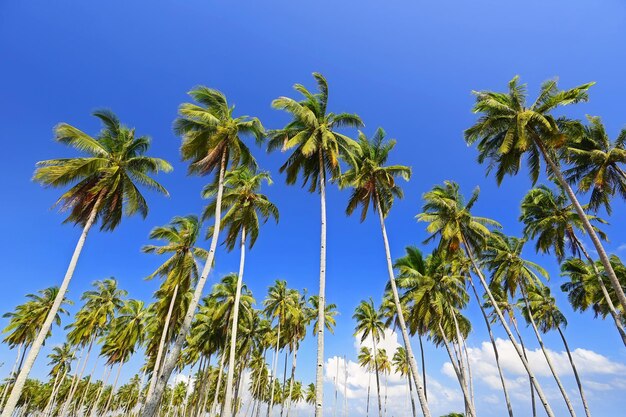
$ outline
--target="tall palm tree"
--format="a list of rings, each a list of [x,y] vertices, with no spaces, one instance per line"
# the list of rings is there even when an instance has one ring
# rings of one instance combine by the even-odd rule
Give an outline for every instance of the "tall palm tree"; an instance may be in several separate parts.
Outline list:
[[[555,416],[540,385],[514,336],[492,294],[476,258],[485,246],[486,240],[491,233],[488,226],[496,227],[500,225],[493,220],[487,218],[472,216],[471,211],[480,194],[477,188],[467,204],[460,193],[458,184],[446,181],[443,186],[438,185],[424,195],[424,201],[423,212],[417,216],[418,220],[428,222],[427,231],[431,234],[427,241],[439,239],[438,247],[452,253],[462,249],[470,262],[475,273],[478,277],[499,319],[531,379],[539,397],[549,417]],[[470,274],[468,280],[472,279]]]
[[[567,326],[567,321],[565,317],[557,307],[555,299],[551,295],[549,287],[542,285],[538,285],[529,289],[528,298],[528,303],[522,308],[522,313],[528,321],[532,316],[537,323],[537,326],[542,333],[546,333],[551,330],[556,329],[560,336],[565,348],[574,374],[586,417],[590,417],[590,413],[583,387],[568,344],[564,334],[561,328]]]
[[[348,161],[351,167],[341,178],[341,185],[353,187],[353,190],[346,211],[349,216],[361,205],[361,221],[365,220],[370,205],[378,213],[386,257],[388,276],[397,313],[398,322],[409,357],[413,377],[416,383],[418,398],[424,415],[428,417],[430,413],[424,393],[423,385],[412,350],[395,280],[390,248],[385,225],[385,220],[393,204],[395,198],[403,198],[402,189],[396,184],[396,178],[399,177],[405,180],[409,180],[411,173],[411,168],[400,165],[386,165],[390,153],[395,146],[395,140],[385,141],[385,131],[380,127],[370,141],[363,133],[359,133],[358,142],[359,148]]]
[[[402,376],[406,376],[407,378],[408,393],[411,401],[412,413],[413,417],[417,416],[416,412],[415,401],[414,402],[412,383],[411,376],[410,365],[407,354],[406,349],[401,346],[399,346],[394,353],[392,359],[392,363],[394,367],[395,372]]]
[[[379,417],[382,417],[383,413],[380,389],[380,383],[379,370],[380,370],[377,344],[384,335],[385,328],[381,312],[376,308],[372,299],[368,301],[362,301],[355,310],[353,317],[356,321],[355,332],[355,336],[360,336],[361,344],[369,337],[371,337],[373,344],[374,359],[377,391]]]
[[[267,197],[259,192],[261,186],[264,181],[271,185],[271,179],[268,173],[264,172],[257,173],[244,166],[227,173],[224,178],[224,187],[221,204],[225,213],[221,222],[221,227],[228,229],[225,241],[228,250],[233,250],[239,239],[240,243],[240,262],[232,320],[230,340],[228,370],[223,414],[229,417],[232,413],[233,383],[237,342],[238,318],[245,259],[245,246],[247,240],[251,249],[259,235],[259,226],[261,222],[266,222],[271,215],[278,222],[278,209]],[[217,194],[216,184],[212,184],[204,189],[203,196],[208,197]],[[205,216],[213,215],[217,201],[212,201],[205,210]]]
[[[565,151],[565,159],[572,166],[563,173],[570,184],[578,185],[578,191],[584,193],[591,192],[588,206],[590,210],[597,211],[603,205],[609,215],[611,212],[611,199],[616,193],[626,200],[626,173],[621,165],[626,164],[626,129],[622,129],[616,140],[611,141],[599,117],[587,116],[588,125],[583,125],[579,123],[574,123],[573,129],[567,129],[572,138]]]
[[[184,160],[190,161],[189,174],[207,175],[217,170],[217,187],[213,234],[206,262],[197,283],[182,324],[174,340],[169,354],[166,358],[153,393],[146,401],[140,417],[154,417],[168,380],[177,363],[186,336],[189,332],[194,314],[199,304],[207,278],[213,263],[219,235],[221,216],[223,182],[228,166],[238,166],[240,162],[245,165],[254,165],[255,163],[248,148],[242,140],[242,135],[253,135],[258,142],[264,137],[264,129],[258,119],[245,116],[234,117],[234,106],[229,106],[225,95],[219,91],[199,85],[188,93],[199,104],[185,103],[179,107],[179,117],[175,123],[175,132],[183,138],[181,153]]]
[[[369,417],[370,390],[371,386],[371,374],[372,370],[375,370],[375,361],[373,353],[372,355],[372,350],[365,346],[362,346],[359,352],[358,357],[358,361],[359,365],[367,371],[368,375],[367,403],[366,404],[366,416]]]
[[[62,345],[54,347],[48,357],[50,361],[48,365],[52,366],[49,376],[54,377],[54,381],[51,395],[44,411],[44,416],[51,412],[54,405],[59,388],[66,376],[71,370],[71,364],[74,359],[74,352],[71,345],[66,342]]]
[[[626,347],[626,331],[620,314],[615,307],[599,270],[578,236],[576,231],[585,232],[579,217],[563,192],[556,193],[548,187],[542,185],[529,191],[522,201],[520,219],[524,224],[524,234],[530,238],[536,238],[536,252],[550,253],[552,250],[560,263],[568,252],[575,257],[582,254],[594,270],[595,279],[605,299],[608,310]],[[606,235],[598,228],[597,224],[605,224],[604,220],[596,216],[586,215],[589,221],[600,238],[606,239]]]
[[[112,112],[104,110],[93,112],[103,122],[104,128],[95,138],[68,124],[62,123],[55,127],[55,139],[59,142],[70,146],[88,156],[82,157],[56,159],[39,162],[33,179],[47,187],[61,187],[71,184],[75,184],[56,201],[61,207],[61,211],[71,211],[65,222],[81,225],[83,229],[60,288],[57,299],[31,349],[1,417],[9,417],[13,412],[25,383],[67,290],[88,233],[95,222],[101,220],[101,230],[114,230],[119,224],[123,214],[130,215],[138,212],[145,218],[148,213],[148,206],[136,183],[167,195],[167,191],[149,175],[160,171],[169,172],[172,168],[170,164],[162,159],[145,156],[150,146],[150,139],[146,136],[135,137],[135,130],[122,125]]]
[[[162,329],[154,357],[154,363],[148,391],[146,395],[150,397],[155,387],[161,364],[164,350],[173,333],[177,331],[182,321],[182,316],[187,309],[189,299],[187,295],[190,289],[195,283],[199,277],[198,260],[206,260],[208,253],[195,245],[199,235],[201,225],[196,215],[189,215],[184,217],[176,216],[167,225],[154,228],[150,233],[149,239],[158,239],[167,243],[160,245],[147,245],[142,248],[143,253],[154,253],[159,255],[172,254],[169,258],[150,275],[148,280],[160,275],[164,280],[156,294],[158,300],[155,307],[155,314],[153,318],[156,322],[158,329]],[[157,338],[148,340],[147,352],[154,353],[154,347]]]
[[[354,141],[341,133],[337,132],[337,128],[362,126],[362,120],[354,114],[327,112],[328,94],[328,82],[319,72],[312,74],[317,83],[318,92],[312,93],[299,83],[293,87],[303,98],[300,102],[287,97],[280,97],[272,102],[272,107],[286,111],[292,116],[292,120],[283,128],[270,133],[269,151],[281,148],[285,151],[294,149],[292,153],[281,167],[280,172],[287,172],[287,184],[294,184],[301,174],[303,178],[303,186],[308,184],[310,192],[319,191],[321,212],[319,294],[318,320],[320,324],[317,329],[316,407],[315,416],[321,417],[323,412],[324,319],[325,303],[326,251],[326,184],[329,174],[331,180],[338,178],[340,171],[339,157],[349,157],[355,147]]]
[[[488,162],[490,170],[495,167],[497,183],[500,184],[504,176],[517,174],[521,165],[521,158],[526,154],[533,184],[537,181],[541,168],[541,158],[545,161],[549,169],[548,173],[554,176],[571,201],[584,229],[589,236],[598,254],[621,304],[622,310],[626,309],[626,296],[610,263],[609,257],[578,199],[559,165],[557,151],[567,144],[572,135],[568,134],[567,129],[561,129],[551,112],[558,107],[589,100],[587,92],[593,83],[584,84],[568,90],[558,90],[556,79],[544,83],[536,101],[528,107],[526,103],[526,85],[518,85],[518,76],[510,81],[508,94],[487,91],[475,92],[476,98],[474,112],[482,114],[476,123],[464,132],[466,141],[470,145],[478,141],[479,162]],[[560,122],[568,126],[568,122]]]

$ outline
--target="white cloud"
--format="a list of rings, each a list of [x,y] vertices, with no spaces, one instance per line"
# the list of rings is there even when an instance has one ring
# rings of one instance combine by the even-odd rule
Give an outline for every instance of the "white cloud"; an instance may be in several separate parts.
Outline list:
[[[623,243],[619,245],[616,249],[617,253],[618,252],[626,251],[626,243]]]

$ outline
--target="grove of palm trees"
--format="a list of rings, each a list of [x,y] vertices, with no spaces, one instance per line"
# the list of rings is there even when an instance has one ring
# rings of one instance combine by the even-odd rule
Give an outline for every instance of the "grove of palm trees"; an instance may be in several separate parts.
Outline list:
[[[220,76],[180,77],[170,120],[150,117],[151,100],[105,100],[96,107],[98,92],[47,126],[53,137],[31,138],[33,151],[27,158],[31,184],[24,168],[4,175],[24,188],[4,201],[16,211],[36,197],[45,203],[30,206],[21,218],[5,218],[8,257],[2,263],[13,272],[5,278],[0,364],[0,409],[2,417],[280,417],[609,416],[623,410],[626,364],[626,265],[625,261],[626,131],[618,114],[588,114],[597,94],[601,103],[621,98],[623,86],[604,86],[600,67],[597,83],[580,74],[562,80],[514,70],[491,80],[481,76],[460,94],[471,95],[457,120],[446,93],[420,96],[420,88],[404,84],[405,99],[387,103],[366,91],[395,81],[357,66],[334,78],[335,69],[319,57],[323,74],[312,63],[270,81],[281,86],[261,104],[244,95],[266,87],[254,74],[254,58],[246,70],[216,58],[211,65],[230,73]],[[196,44],[193,54],[221,54],[222,45]],[[171,139],[147,135],[156,126],[169,125]],[[239,44],[224,56],[256,55]],[[416,108],[410,117],[390,117],[399,107]],[[245,84],[232,95],[222,76]],[[423,132],[446,131],[448,124],[453,134],[427,136]],[[129,106],[146,110],[134,121]],[[358,98],[349,95],[356,84],[362,90]],[[179,42],[180,53],[190,46]]]

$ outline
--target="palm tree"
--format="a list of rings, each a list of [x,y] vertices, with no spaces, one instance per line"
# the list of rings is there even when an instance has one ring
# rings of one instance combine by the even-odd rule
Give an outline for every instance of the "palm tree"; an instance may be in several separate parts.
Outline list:
[[[626,347],[626,331],[620,314],[615,307],[597,267],[576,233],[577,230],[584,233],[584,229],[579,217],[567,199],[563,192],[557,193],[545,186],[540,186],[529,191],[524,198],[521,205],[522,211],[520,219],[524,224],[524,234],[530,238],[536,238],[536,248],[537,252],[549,253],[553,250],[558,262],[562,261],[568,251],[575,256],[582,254],[594,270],[594,276],[605,299],[610,313]],[[605,223],[601,218],[591,215],[586,216],[596,232],[602,239],[606,239],[605,234],[595,225]]]
[[[71,345],[65,342],[63,345],[55,346],[47,357],[51,360],[48,365],[52,366],[49,376],[54,377],[54,382],[52,387],[52,391],[45,409],[44,410],[44,416],[51,412],[59,389],[62,381],[64,380],[66,376],[71,370],[71,363],[74,358],[74,352]]]
[[[395,140],[385,141],[385,131],[380,127],[370,141],[363,133],[359,133],[358,143],[359,147],[352,158],[347,161],[352,166],[341,178],[341,185],[354,187],[346,211],[349,216],[361,205],[361,221],[365,220],[370,205],[378,213],[386,257],[388,274],[400,329],[403,337],[403,341],[408,354],[414,379],[416,383],[418,398],[424,415],[429,417],[430,413],[424,393],[424,389],[410,343],[410,340],[401,306],[394,275],[391,253],[384,220],[389,213],[395,198],[402,198],[403,194],[401,189],[396,182],[397,177],[409,180],[411,173],[410,168],[402,165],[385,165],[390,153],[395,146]]]
[[[610,200],[617,192],[622,198],[626,198],[626,174],[620,164],[626,164],[626,129],[622,129],[616,140],[612,142],[608,136],[604,127],[599,117],[587,116],[589,124],[584,126],[579,123],[574,123],[573,129],[567,129],[572,138],[565,151],[567,162],[572,166],[563,173],[569,183],[578,185],[578,191],[584,193],[591,191],[588,208],[596,212],[602,205],[610,215],[611,207]]]
[[[380,383],[379,372],[380,368],[379,363],[377,343],[384,334],[385,329],[381,312],[376,308],[372,299],[368,301],[362,301],[357,307],[353,316],[356,322],[355,332],[355,336],[360,336],[361,344],[369,337],[371,337],[373,344],[374,359],[376,380],[378,404],[379,417],[382,417],[383,413],[380,390]]]
[[[487,218],[472,216],[471,211],[480,194],[477,188],[470,199],[466,204],[460,192],[458,184],[446,181],[443,186],[438,185],[424,195],[424,201],[423,212],[417,216],[418,220],[428,222],[427,230],[431,235],[426,241],[430,241],[439,238],[439,248],[452,253],[462,249],[469,260],[475,273],[478,277],[498,317],[531,379],[539,397],[549,417],[554,417],[554,413],[548,403],[543,391],[521,349],[511,331],[501,311],[494,298],[476,259],[475,254],[480,254],[490,233],[488,226],[500,226],[496,221]],[[471,274],[467,280],[472,280]]]
[[[156,294],[158,299],[155,309],[154,319],[158,329],[162,329],[154,358],[154,363],[147,396],[150,397],[155,387],[161,364],[165,346],[171,338],[172,333],[176,332],[182,320],[182,316],[188,305],[188,292],[197,280],[199,274],[197,261],[206,259],[208,255],[205,250],[196,246],[196,242],[200,231],[201,226],[197,216],[190,215],[183,217],[176,216],[167,225],[154,228],[151,232],[149,238],[166,241],[164,245],[147,245],[142,248],[143,253],[172,254],[169,258],[150,275],[148,280],[160,275],[165,279]],[[147,352],[154,353],[153,347],[155,339],[149,339]]]
[[[197,283],[182,324],[174,340],[169,354],[166,358],[153,393],[146,401],[141,417],[153,417],[155,414],[170,376],[177,363],[186,336],[189,332],[194,314],[199,304],[207,278],[213,263],[219,235],[221,216],[223,182],[228,166],[238,166],[240,162],[246,165],[255,165],[248,148],[241,139],[242,135],[250,134],[260,141],[265,133],[259,119],[246,116],[233,117],[234,107],[229,105],[223,93],[200,85],[188,93],[199,104],[185,103],[180,106],[179,113],[180,117],[175,121],[175,132],[183,138],[181,149],[183,159],[190,161],[189,174],[207,175],[217,170],[217,187],[213,234],[206,262]]]
[[[561,328],[567,326],[567,321],[565,317],[557,307],[555,299],[551,296],[549,287],[543,285],[539,285],[534,287],[529,288],[528,298],[528,302],[522,309],[522,313],[527,320],[530,320],[532,316],[536,321],[539,329],[542,333],[546,333],[551,330],[556,329],[560,336],[565,348],[575,377],[585,413],[587,417],[591,415],[589,409],[583,387],[576,367],[573,360],[567,341]]]
[[[416,417],[416,411],[411,378],[410,365],[407,354],[406,349],[399,345],[394,354],[392,359],[392,363],[394,367],[395,372],[401,375],[407,377],[407,383],[409,396],[411,400],[412,413],[413,417]]]
[[[2,333],[8,333],[3,340],[11,349],[18,347],[18,351],[15,363],[4,386],[0,402],[0,408],[4,403],[4,401],[15,376],[20,372],[24,358],[26,352],[34,342],[38,333],[42,329],[48,315],[54,305],[59,290],[56,286],[41,290],[36,294],[28,294],[26,297],[28,301],[16,307],[14,311],[5,313],[2,317],[9,318],[9,323]],[[63,306],[64,304],[71,305],[72,301],[63,298],[63,302],[57,311],[54,317],[54,324],[61,325],[61,314],[68,314]],[[51,332],[47,331],[46,338],[51,337]]]
[[[376,353],[377,359],[376,363],[377,365],[377,371],[382,373],[384,377],[385,388],[384,411],[384,415],[387,416],[388,380],[388,375],[391,370],[391,364],[385,348],[379,348]]]
[[[270,133],[269,150],[281,149],[285,150],[294,150],[280,170],[287,173],[287,184],[294,184],[301,173],[303,177],[303,186],[308,184],[310,192],[319,191],[321,212],[319,301],[317,334],[316,405],[315,417],[321,417],[323,412],[324,317],[325,307],[326,245],[326,184],[329,173],[331,180],[338,178],[340,171],[339,156],[349,157],[355,147],[354,141],[336,130],[343,127],[362,127],[362,121],[358,116],[346,113],[335,114],[327,111],[328,93],[328,82],[319,72],[312,74],[317,83],[318,93],[312,93],[299,83],[293,88],[304,96],[303,100],[299,101],[286,97],[280,97],[272,102],[272,107],[287,111],[293,118],[284,128]]]
[[[556,79],[544,83],[537,99],[529,108],[526,104],[526,85],[518,85],[518,76],[510,81],[508,94],[485,91],[473,93],[477,96],[474,113],[483,113],[477,123],[465,131],[465,138],[468,145],[478,141],[479,162],[489,161],[489,170],[495,167],[497,181],[499,185],[505,175],[516,175],[521,165],[521,159],[526,153],[532,181],[536,182],[539,176],[542,157],[549,168],[549,173],[554,176],[571,201],[584,229],[589,236],[598,254],[621,304],[622,310],[626,309],[626,297],[599,237],[586,215],[584,208],[580,203],[560,168],[556,153],[558,149],[567,144],[567,128],[561,131],[551,111],[559,107],[588,100],[587,91],[594,83],[584,84],[569,90],[558,90]],[[560,122],[566,126],[571,123]]]
[[[64,158],[38,162],[33,179],[47,187],[61,187],[70,184],[75,184],[60,197],[56,204],[61,204],[61,211],[71,210],[65,222],[81,225],[83,229],[60,288],[57,299],[31,349],[1,417],[9,417],[13,412],[25,383],[67,290],[88,233],[95,222],[101,220],[101,230],[114,230],[119,224],[123,214],[130,215],[138,212],[145,218],[148,213],[147,203],[135,183],[168,195],[167,191],[149,175],[160,171],[169,172],[172,168],[170,164],[164,160],[145,156],[150,146],[150,139],[146,136],[135,137],[135,130],[123,126],[112,112],[104,110],[93,112],[103,122],[104,128],[95,138],[68,124],[62,123],[55,128],[55,139],[61,143],[69,145],[79,151],[86,153],[87,157]]]
[[[367,371],[368,375],[368,386],[367,395],[366,412],[366,416],[369,417],[370,390],[371,382],[371,371],[375,369],[375,360],[371,350],[367,346],[362,346],[359,352],[358,356],[358,360],[359,366],[363,367]]]
[[[230,340],[228,369],[223,416],[231,416],[232,410],[233,383],[237,342],[238,317],[245,260],[245,247],[247,238],[251,249],[258,237],[260,220],[265,223],[271,215],[278,223],[278,209],[265,195],[258,193],[263,181],[271,185],[271,178],[267,172],[256,173],[245,166],[231,171],[225,175],[223,183],[222,208],[225,212],[221,224],[222,228],[228,227],[225,243],[228,250],[233,250],[239,238],[240,242],[240,262],[232,320]],[[205,188],[203,195],[205,197],[216,195],[218,186],[213,184]],[[217,202],[213,201],[205,210],[205,216],[210,216],[214,213]]]
[[[315,406],[316,402],[316,388],[314,383],[310,383],[307,387],[305,395],[305,399],[306,403],[310,404]]]

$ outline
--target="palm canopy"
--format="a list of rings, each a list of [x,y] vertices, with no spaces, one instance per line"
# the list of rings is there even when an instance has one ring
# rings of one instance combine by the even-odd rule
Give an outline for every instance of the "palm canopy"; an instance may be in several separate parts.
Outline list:
[[[340,186],[353,188],[346,210],[347,215],[351,215],[358,206],[362,206],[361,221],[365,220],[369,205],[375,210],[381,209],[383,216],[387,215],[393,204],[395,198],[403,198],[402,189],[396,184],[396,176],[408,181],[411,175],[411,168],[401,165],[385,165],[391,151],[395,147],[396,141],[392,139],[385,141],[385,131],[379,127],[370,141],[363,132],[359,132],[358,141],[358,148],[354,153],[352,158],[347,161],[351,168],[340,177]]]
[[[364,125],[361,120],[356,114],[327,112],[328,96],[328,84],[324,76],[318,73],[313,73],[317,86],[318,91],[314,94],[300,84],[294,85],[294,89],[302,95],[303,99],[299,101],[286,97],[280,97],[271,102],[274,108],[288,112],[292,119],[284,128],[269,132],[268,151],[279,149],[294,151],[280,168],[280,172],[287,172],[287,184],[294,184],[301,173],[303,177],[303,185],[309,184],[309,191],[313,192],[317,189],[320,175],[330,172],[332,178],[337,178],[340,173],[339,157],[345,157],[349,159],[351,154],[358,148],[354,140],[336,131],[344,127],[360,127]]]
[[[55,126],[55,140],[72,147],[87,156],[79,157],[55,159],[38,162],[32,179],[48,187],[61,187],[73,185],[56,201],[62,211],[71,211],[65,221],[84,226],[95,207],[97,211],[97,217],[101,222],[101,230],[113,230],[120,222],[123,214],[130,216],[138,212],[145,218],[148,213],[148,205],[137,184],[169,196],[165,188],[150,176],[160,171],[169,172],[173,169],[166,160],[146,156],[151,140],[146,136],[135,137],[135,129],[122,125],[115,114],[107,110],[98,110],[92,114],[100,119],[104,126],[98,135],[93,137],[75,127],[65,123]]]
[[[365,341],[370,336],[375,343],[379,341],[384,334],[385,327],[384,325],[382,313],[376,308],[372,299],[371,298],[367,301],[363,300],[356,308],[352,318],[356,320],[355,336],[361,335],[361,342]]]
[[[126,362],[135,351],[137,347],[144,343],[146,322],[149,312],[144,306],[144,302],[139,300],[127,300],[120,310],[120,314],[112,321],[109,332],[104,338],[101,354],[107,358],[107,364],[122,363]]]
[[[231,163],[234,167],[243,164],[252,167],[257,167],[248,147],[242,140],[242,135],[252,135],[259,143],[263,138],[265,133],[262,125],[258,118],[246,116],[234,116],[234,105],[229,105],[223,92],[203,86],[196,86],[188,94],[197,103],[183,103],[179,109],[179,118],[175,121],[174,130],[182,139],[181,153],[184,160],[191,161],[188,170],[190,174],[206,175],[219,169],[223,157],[226,164]]]
[[[224,241],[229,251],[234,248],[238,239],[244,229],[251,248],[257,240],[261,222],[265,223],[272,216],[277,223],[279,218],[278,208],[269,200],[267,196],[259,192],[261,186],[264,181],[269,185],[273,183],[268,172],[255,172],[244,165],[226,173],[224,179],[224,189],[222,197],[222,208],[225,212],[220,223],[221,228],[229,228]],[[217,195],[219,183],[212,183],[205,187],[202,193],[203,198],[209,198]],[[205,209],[203,218],[214,216],[217,199],[213,199]],[[212,227],[208,233],[212,236]]]
[[[500,224],[494,220],[482,217],[472,216],[471,211],[479,195],[479,188],[475,189],[470,200],[466,203],[460,191],[457,183],[450,181],[445,181],[443,185],[437,185],[430,191],[424,194],[423,212],[415,216],[420,221],[428,222],[427,231],[430,235],[425,241],[425,243],[439,238],[439,248],[451,253],[455,252],[464,244],[468,245],[468,250],[479,250],[483,248],[490,233],[489,227],[499,228]]]
[[[562,326],[567,326],[567,321],[565,317],[556,305],[556,300],[551,294],[550,288],[544,285],[540,284],[529,288],[528,295],[528,305],[522,306],[522,314],[528,322],[531,314],[541,332],[546,333],[551,330],[554,330]]]
[[[215,299],[215,307],[213,313],[213,319],[215,324],[227,329],[232,325],[232,315],[235,303],[237,288],[237,281],[238,277],[236,273],[231,273],[224,276],[219,283],[214,286],[210,296]],[[246,316],[253,315],[252,306],[255,302],[251,292],[244,283],[242,284],[241,291],[241,297],[239,302],[241,318],[239,325],[244,324]]]
[[[550,253],[552,250],[559,261],[565,257],[568,251],[573,255],[578,256],[582,245],[576,236],[576,231],[584,233],[583,223],[568,198],[562,190],[558,193],[543,184],[530,190],[522,200],[520,220],[524,223],[524,235],[531,239],[536,239],[536,252]],[[597,216],[587,215],[598,236],[606,240],[606,236],[597,226],[593,226],[593,223],[605,224],[606,222]]]
[[[334,303],[330,303],[326,302],[324,310],[324,326],[332,335],[334,332],[334,328],[336,325],[336,320],[335,318],[338,314],[337,309],[337,305]],[[311,304],[310,315],[310,320],[313,324],[313,332],[317,334],[318,324],[318,317],[317,312],[319,308],[319,295],[314,295],[309,298],[309,303]]]
[[[33,343],[49,312],[59,291],[58,287],[51,287],[40,291],[36,294],[29,294],[26,296],[29,301],[16,307],[15,311],[9,312],[3,315],[4,318],[9,318],[9,323],[2,333],[8,333],[4,338],[3,343],[7,343],[11,348],[22,344],[27,346]],[[70,300],[64,299],[61,306],[56,314],[54,318],[54,324],[61,325],[61,314],[68,314],[63,305],[69,305],[73,304]],[[50,332],[47,337],[51,336]]]
[[[48,365],[52,366],[49,375],[55,377],[58,375],[62,375],[71,371],[71,364],[74,359],[75,355],[74,351],[72,347],[69,343],[63,343],[62,345],[56,346],[52,349],[52,352],[47,356],[50,360]]]
[[[551,80],[542,84],[539,94],[533,104],[527,105],[527,89],[525,84],[519,84],[519,77],[515,76],[509,83],[507,92],[502,93],[490,91],[473,91],[476,101],[473,111],[481,114],[476,123],[465,131],[465,140],[470,145],[478,141],[479,163],[488,163],[488,172],[495,170],[496,179],[499,185],[506,175],[516,175],[522,164],[522,159],[525,155],[530,171],[530,176],[533,183],[537,182],[541,168],[541,155],[563,146],[565,139],[559,128],[557,121],[551,113],[556,108],[589,100],[587,91],[594,83],[583,84],[568,90],[560,90],[557,85],[557,80]]]
[[[610,200],[615,194],[619,194],[622,198],[626,199],[626,174],[620,165],[626,164],[626,129],[622,129],[615,141],[611,141],[599,117],[588,116],[588,125],[577,124],[571,132],[571,139],[565,152],[566,159],[570,166],[564,173],[568,181],[573,184],[578,184],[579,191],[585,193],[591,191],[589,205],[590,210],[596,211],[603,205],[608,213],[611,214]]]

